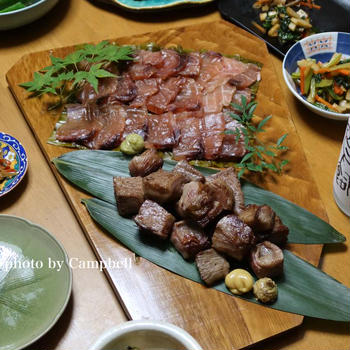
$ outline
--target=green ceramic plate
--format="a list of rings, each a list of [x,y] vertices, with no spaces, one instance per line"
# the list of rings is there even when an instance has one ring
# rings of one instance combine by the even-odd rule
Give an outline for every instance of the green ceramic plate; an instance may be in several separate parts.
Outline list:
[[[127,10],[134,11],[147,11],[167,9],[172,7],[185,6],[189,5],[192,6],[199,5],[215,1],[213,0],[99,0],[99,1],[111,4],[119,5],[120,6]]]
[[[34,342],[48,331],[56,322],[64,311],[70,297],[72,286],[72,272],[68,262],[68,258],[63,248],[57,240],[43,228],[18,217],[6,215],[0,215],[0,350],[19,350]],[[53,268],[53,261],[56,261],[56,268]],[[57,262],[61,263],[61,269],[58,268]]]

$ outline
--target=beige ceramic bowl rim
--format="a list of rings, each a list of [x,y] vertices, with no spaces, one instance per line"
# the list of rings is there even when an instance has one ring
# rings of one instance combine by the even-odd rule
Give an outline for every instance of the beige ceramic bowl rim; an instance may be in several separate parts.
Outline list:
[[[146,331],[158,331],[168,335],[182,344],[186,349],[191,350],[203,350],[201,346],[198,343],[191,335],[181,328],[169,323],[161,321],[141,320],[132,320],[124,323],[118,326],[111,328],[102,334],[88,350],[101,350],[106,345],[113,340],[115,340],[122,336],[132,332],[141,330]]]
[[[0,17],[3,16],[10,15],[14,14],[28,11],[35,7],[40,5],[42,3],[48,2],[51,0],[40,0],[32,4],[21,9],[16,10],[3,13],[0,13]]]

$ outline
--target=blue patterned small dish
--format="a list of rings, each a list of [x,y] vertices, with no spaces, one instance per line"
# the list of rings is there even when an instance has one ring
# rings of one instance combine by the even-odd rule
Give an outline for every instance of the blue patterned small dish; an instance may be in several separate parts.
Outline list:
[[[13,189],[22,180],[26,173],[28,165],[28,161],[27,156],[25,150],[19,141],[10,135],[0,132],[0,149],[2,150],[4,158],[11,161],[11,168],[13,168],[17,171],[17,175],[10,178],[6,178],[0,182],[0,197],[4,195]]]
[[[334,32],[326,32],[324,33],[314,34],[303,39],[292,46],[287,53],[283,61],[283,73],[284,79],[288,87],[295,97],[300,101],[308,108],[315,113],[327,118],[337,120],[347,120],[350,116],[350,114],[343,114],[321,109],[306,100],[306,98],[300,94],[300,90],[295,84],[290,75],[297,70],[297,61],[307,58],[313,58],[318,61],[325,62],[329,61],[332,56],[335,52],[342,53],[344,58],[350,58],[350,33]]]

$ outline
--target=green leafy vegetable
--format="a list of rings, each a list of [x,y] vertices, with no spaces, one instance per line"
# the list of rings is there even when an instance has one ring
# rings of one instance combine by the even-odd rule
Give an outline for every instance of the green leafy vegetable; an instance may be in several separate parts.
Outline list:
[[[261,121],[256,127],[253,122],[254,112],[257,106],[257,102],[253,101],[248,104],[245,96],[242,96],[241,101],[241,105],[236,104],[232,104],[235,109],[242,114],[232,113],[230,114],[232,118],[238,121],[244,128],[237,127],[235,131],[226,129],[225,134],[235,134],[237,142],[243,135],[245,146],[248,152],[237,165],[240,170],[237,176],[241,177],[244,173],[247,170],[255,172],[263,172],[267,170],[271,170],[275,172],[280,173],[285,165],[288,164],[288,160],[277,160],[278,156],[283,152],[289,150],[287,146],[281,145],[287,136],[287,134],[281,136],[278,140],[275,145],[266,145],[258,138],[257,134],[263,132],[265,124],[270,120],[272,116],[268,116]]]
[[[121,61],[133,60],[131,56],[134,50],[131,46],[120,46],[112,44],[107,41],[103,41],[95,45],[87,44],[63,58],[51,56],[51,65],[44,68],[38,72],[34,73],[33,80],[19,85],[26,89],[35,96],[39,96],[45,94],[52,94],[59,98],[59,104],[65,103],[87,82],[91,84],[96,92],[98,91],[98,79],[116,76],[108,70],[108,66],[112,63],[117,63]]]

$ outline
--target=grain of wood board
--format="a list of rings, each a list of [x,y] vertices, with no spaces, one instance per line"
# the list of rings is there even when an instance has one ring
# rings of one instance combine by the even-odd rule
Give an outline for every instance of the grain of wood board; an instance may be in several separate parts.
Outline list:
[[[204,349],[219,350],[240,349],[295,327],[302,323],[303,317],[266,308],[205,287],[169,272],[143,259],[134,259],[134,254],[120,244],[105,232],[92,220],[80,200],[87,196],[64,180],[51,166],[87,237],[99,259],[122,260],[126,258],[132,258],[132,269],[106,269],[106,273],[116,294],[130,319],[153,319],[167,321],[184,328],[197,339]],[[263,63],[262,78],[257,96],[258,106],[256,113],[262,117],[272,114],[273,118],[266,126],[265,139],[275,140],[284,133],[289,133],[286,142],[290,149],[286,156],[291,162],[283,176],[273,175],[250,178],[253,182],[284,197],[305,208],[326,221],[326,214],[307,162],[298,136],[276,77],[271,59],[264,42],[235,26],[224,21],[216,21],[128,37],[113,39],[120,44],[138,44],[154,42],[164,47],[180,45],[184,48],[198,50],[211,50],[227,54],[239,54],[243,57]],[[9,86],[48,161],[71,150],[46,144],[59,114],[48,112],[43,99],[29,98],[27,92],[17,85],[32,79],[32,73],[49,64],[49,54],[62,57],[73,51],[75,47],[66,47],[26,55],[9,70],[7,77]],[[322,246],[289,245],[289,249],[315,265],[319,262]]]

